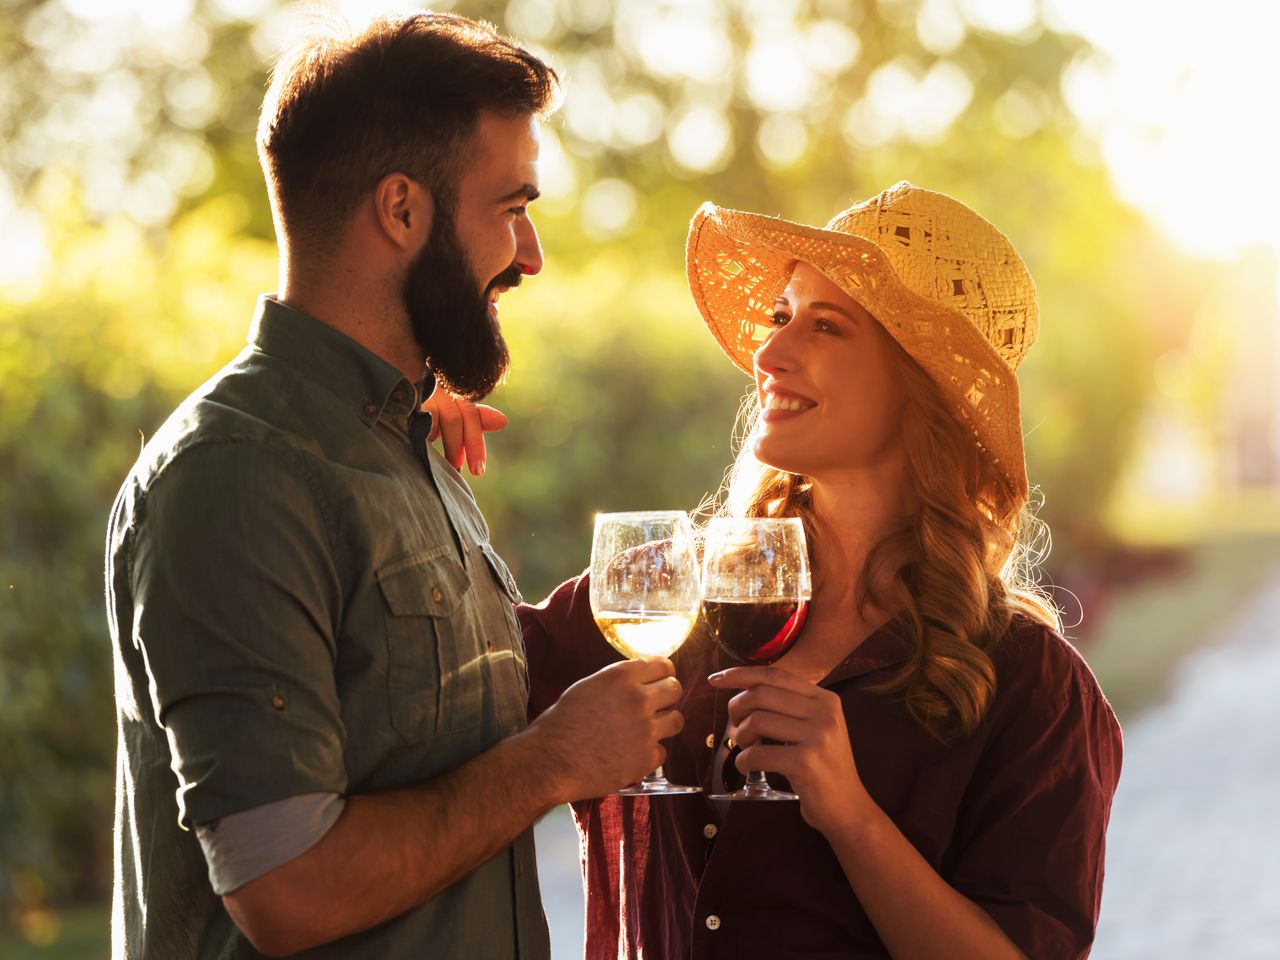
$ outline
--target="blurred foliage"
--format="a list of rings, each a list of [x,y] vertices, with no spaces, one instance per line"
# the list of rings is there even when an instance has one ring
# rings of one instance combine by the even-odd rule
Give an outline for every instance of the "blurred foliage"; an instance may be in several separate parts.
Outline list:
[[[79,906],[64,910],[34,908],[15,913],[7,932],[4,924],[0,922],[0,955],[7,960],[100,960],[111,955],[109,904],[88,906]]]
[[[458,10],[493,20],[547,53],[569,82],[565,109],[547,125],[545,195],[534,210],[548,256],[545,273],[502,304],[516,369],[492,401],[512,415],[512,427],[491,439],[491,472],[474,486],[502,550],[532,600],[586,563],[594,510],[694,505],[717,488],[730,458],[730,429],[746,382],[707,337],[683,285],[683,241],[688,219],[703,199],[815,223],[903,178],[954,195],[996,221],[1025,255],[1040,287],[1043,331],[1022,373],[1031,476],[1046,489],[1058,577],[1082,576],[1109,541],[1100,517],[1133,444],[1157,355],[1184,344],[1212,284],[1115,198],[1099,161],[1063,104],[1058,83],[1084,45],[1035,23],[1013,36],[967,26],[946,4],[882,0],[643,2],[639,0],[478,0]],[[257,294],[274,286],[274,246],[252,139],[269,54],[293,16],[267,0],[194,0],[149,6],[162,25],[110,16],[89,0],[9,0],[0,29],[0,157],[12,202],[39,215],[30,270],[0,285],[0,866],[0,899],[33,911],[43,903],[99,895],[109,884],[113,735],[109,647],[102,605],[102,541],[110,502],[141,442],[180,398],[238,350]]]

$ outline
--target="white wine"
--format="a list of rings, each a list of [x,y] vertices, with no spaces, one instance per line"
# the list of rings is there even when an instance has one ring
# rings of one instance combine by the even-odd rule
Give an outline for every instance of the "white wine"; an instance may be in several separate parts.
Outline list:
[[[611,646],[630,659],[646,656],[668,657],[681,646],[691,629],[696,618],[696,612],[688,615],[670,614],[646,614],[602,612],[594,616],[597,625]]]

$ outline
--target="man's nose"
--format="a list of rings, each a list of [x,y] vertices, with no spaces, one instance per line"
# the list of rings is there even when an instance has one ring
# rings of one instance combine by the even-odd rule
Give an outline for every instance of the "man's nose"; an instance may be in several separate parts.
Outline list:
[[[538,274],[543,266],[543,257],[539,239],[536,229],[531,219],[527,215],[518,221],[515,264],[525,276],[533,276]]]

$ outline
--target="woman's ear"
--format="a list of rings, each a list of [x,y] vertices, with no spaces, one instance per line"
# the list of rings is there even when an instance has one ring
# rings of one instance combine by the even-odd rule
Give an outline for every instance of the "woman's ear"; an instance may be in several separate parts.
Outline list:
[[[413,251],[420,249],[430,235],[434,214],[434,201],[432,195],[418,182],[403,173],[393,173],[384,177],[375,188],[373,200],[378,224],[389,240],[402,250]]]

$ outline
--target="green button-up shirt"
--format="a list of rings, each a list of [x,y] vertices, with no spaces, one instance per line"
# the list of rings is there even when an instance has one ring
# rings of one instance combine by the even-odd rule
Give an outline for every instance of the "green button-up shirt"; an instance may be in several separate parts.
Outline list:
[[[433,448],[415,452],[408,425],[418,394],[398,370],[325,324],[263,297],[245,351],[182,404],[143,450],[112,508],[107,547],[107,605],[114,648],[119,730],[113,932],[115,957],[172,960],[258,956],[221,907],[192,827],[300,794],[372,792],[416,784],[455,767],[524,727],[528,684],[523,648],[511,605],[519,595],[464,481]],[[537,886],[532,829],[505,851],[420,907],[378,928],[304,953],[315,958],[548,957],[548,935]]]

